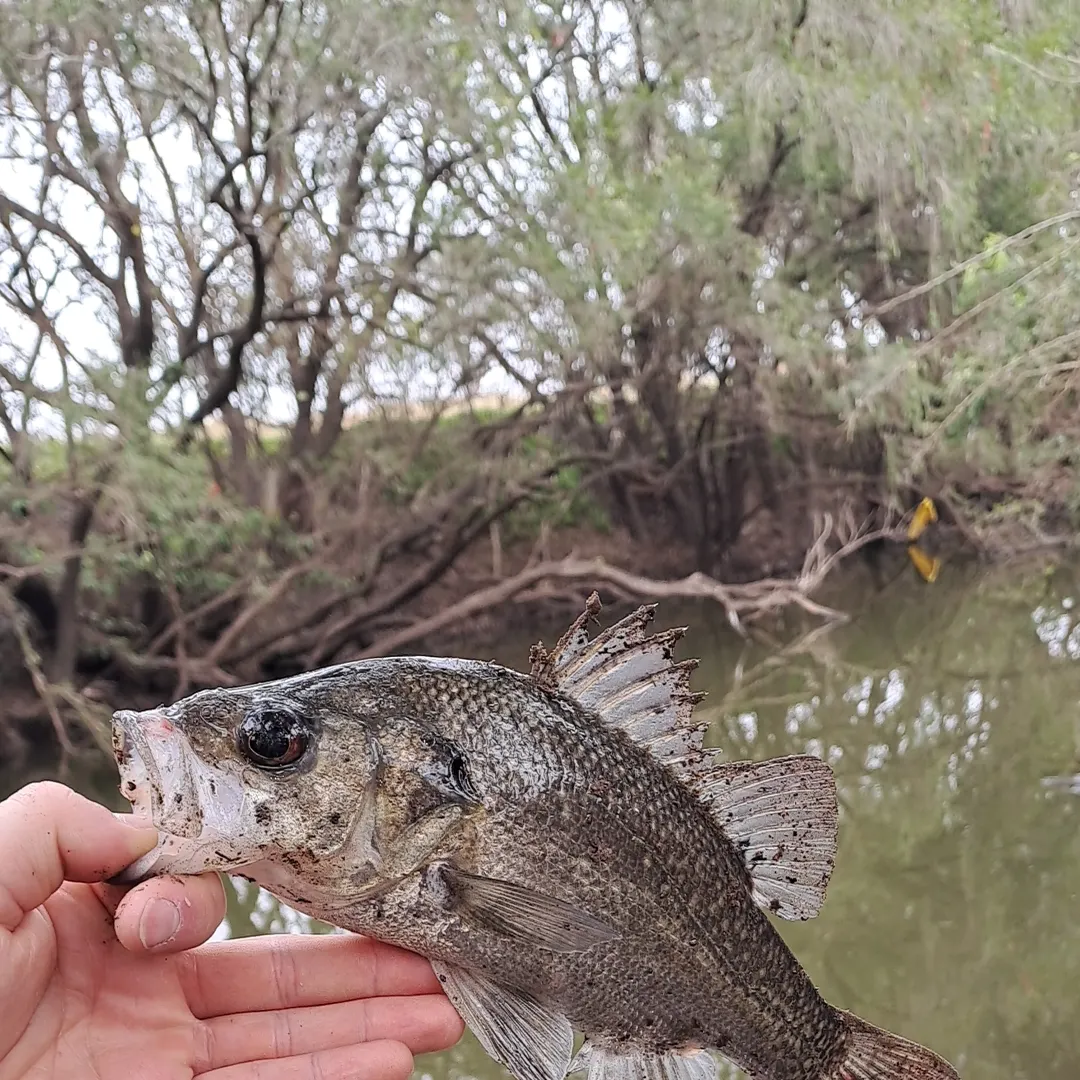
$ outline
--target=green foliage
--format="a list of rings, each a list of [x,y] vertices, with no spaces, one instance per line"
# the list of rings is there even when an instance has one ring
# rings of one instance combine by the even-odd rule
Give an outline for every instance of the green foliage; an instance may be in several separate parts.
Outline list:
[[[512,511],[506,518],[505,531],[506,540],[511,543],[535,539],[544,526],[550,529],[582,528],[603,534],[610,529],[610,520],[605,509],[585,483],[585,473],[580,465],[566,465],[556,471],[551,485],[538,496]]]
[[[185,604],[198,605],[222,592],[242,577],[272,575],[275,558],[299,558],[307,541],[294,535],[286,523],[221,492],[213,481],[203,459],[195,453],[170,452],[155,439],[145,439],[123,454],[109,484],[99,512],[107,527],[89,538],[85,565],[87,587],[105,601],[113,600],[127,581],[151,579],[166,590],[174,590]]]
[[[77,507],[95,506],[82,577],[98,609],[123,613],[131,579],[154,583],[185,611],[248,579],[254,596],[344,528],[353,548],[301,575],[292,598],[339,593],[381,607],[373,592],[455,545],[464,522],[507,506],[503,538],[526,544],[545,527],[621,528],[679,542],[719,566],[753,506],[778,483],[812,489],[804,426],[831,451],[840,428],[885,446],[885,482],[963,487],[978,505],[1043,505],[1077,521],[1080,369],[1080,107],[1073,0],[846,0],[568,4],[556,26],[545,4],[330,2],[164,6],[48,1],[0,12],[0,442],[2,557],[57,568],[69,554]],[[415,530],[385,566],[382,540]]]

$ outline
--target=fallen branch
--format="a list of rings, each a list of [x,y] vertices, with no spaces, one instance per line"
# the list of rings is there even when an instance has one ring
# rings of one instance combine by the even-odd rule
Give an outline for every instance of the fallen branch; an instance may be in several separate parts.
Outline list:
[[[319,558],[312,558],[294,566],[280,575],[276,582],[260,597],[239,613],[230,625],[220,636],[206,658],[209,664],[218,665],[237,639],[241,636],[245,629],[276,605],[295,579],[306,573],[311,572],[319,563]]]
[[[248,575],[237,580],[222,593],[173,621],[146,646],[144,653],[149,656],[157,655],[177,635],[244,596],[254,580],[253,575]]]
[[[616,567],[599,558],[585,559],[573,556],[528,566],[514,576],[477,591],[440,612],[387,635],[355,654],[357,658],[380,657],[519,596],[528,590],[557,581],[587,581],[592,585],[603,582],[636,599],[709,599],[722,606],[731,624],[741,632],[741,620],[794,604],[830,623],[846,621],[847,614],[814,601],[810,596],[842,558],[877,540],[903,538],[895,529],[872,530],[857,536],[827,557],[822,553],[832,525],[828,519],[798,579],[768,579],[746,584],[724,584],[699,571],[677,580],[654,579]]]
[[[27,618],[8,589],[0,584],[0,605],[7,613],[22,655],[23,662],[35,692],[47,711],[61,752],[57,771],[62,780],[66,775],[75,750],[57,706],[54,687],[47,678],[38,652],[33,643],[27,623]]]
[[[180,677],[186,676],[189,685],[200,687],[224,687],[240,685],[243,680],[238,676],[226,671],[206,658],[189,656],[182,660],[164,656],[144,656],[118,647],[111,659],[111,668],[137,681],[147,675],[171,674]]]

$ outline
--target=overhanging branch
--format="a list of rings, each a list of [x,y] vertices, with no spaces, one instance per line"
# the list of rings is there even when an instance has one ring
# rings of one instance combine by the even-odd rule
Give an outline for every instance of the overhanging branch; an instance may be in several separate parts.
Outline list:
[[[226,368],[205,399],[188,421],[189,430],[211,415],[225,403],[238,386],[242,375],[242,364],[243,352],[263,326],[266,294],[266,263],[257,234],[252,230],[245,235],[251,252],[253,273],[253,290],[251,306],[248,317],[244,325],[233,333]]]

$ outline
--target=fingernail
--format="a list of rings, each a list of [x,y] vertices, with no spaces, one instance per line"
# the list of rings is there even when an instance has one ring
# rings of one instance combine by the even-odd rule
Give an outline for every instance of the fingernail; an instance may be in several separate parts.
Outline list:
[[[139,922],[139,938],[144,948],[148,950],[159,948],[173,940],[177,934],[180,926],[180,912],[178,907],[173,901],[159,897],[149,900],[144,909]]]

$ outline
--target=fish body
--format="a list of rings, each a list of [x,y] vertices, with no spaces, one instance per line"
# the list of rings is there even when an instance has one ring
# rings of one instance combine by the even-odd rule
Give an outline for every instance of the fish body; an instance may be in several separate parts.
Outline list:
[[[164,833],[158,849],[132,867],[126,878],[216,869],[245,875],[313,917],[414,950],[430,959],[448,995],[487,1051],[521,1080],[562,1080],[568,1070],[588,1069],[590,1080],[710,1080],[717,1051],[757,1080],[957,1080],[952,1067],[930,1052],[826,1004],[766,915],[807,919],[820,907],[835,857],[836,797],[831,770],[812,756],[729,763],[702,747],[702,728],[693,723],[689,663],[671,658],[680,631],[646,635],[653,609],[643,608],[590,641],[591,606],[550,653],[539,648],[528,676],[493,664],[419,657],[363,661],[258,686],[200,693],[165,710],[116,714],[114,740],[124,792]],[[574,1028],[587,1036],[582,1052],[571,1062]]]

